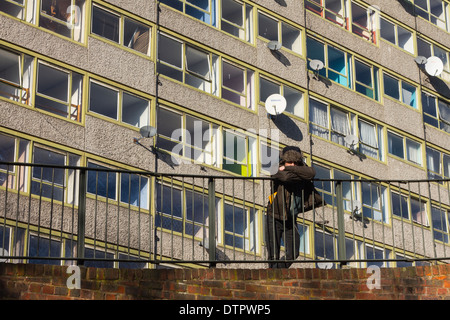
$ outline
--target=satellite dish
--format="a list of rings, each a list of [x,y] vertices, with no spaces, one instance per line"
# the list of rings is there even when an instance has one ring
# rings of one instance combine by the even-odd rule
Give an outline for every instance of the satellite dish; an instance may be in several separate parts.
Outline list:
[[[415,62],[419,65],[423,65],[426,64],[426,63],[428,59],[426,57],[422,56],[419,56],[415,58]]]
[[[355,149],[354,148],[359,141],[358,137],[354,135],[347,135],[344,139],[345,142],[351,149]]]
[[[287,103],[286,99],[283,96],[279,94],[272,94],[266,99],[265,104],[266,110],[268,114],[273,115],[278,115],[284,112],[285,108],[286,110]]]
[[[354,212],[361,210],[362,206],[360,201],[356,200],[353,200],[352,203],[352,208]]]
[[[267,45],[269,49],[273,51],[277,51],[281,48],[281,44],[277,41],[270,41]]]
[[[309,64],[312,70],[313,69],[314,71],[318,71],[322,69],[323,69],[324,65],[325,64],[321,61],[316,59],[312,60],[311,60]]]
[[[439,57],[433,56],[429,58],[428,58],[426,63],[425,66],[425,71],[431,76],[438,76],[442,73],[443,69],[443,64],[442,60]]]
[[[155,136],[157,131],[155,130],[157,129],[151,126],[145,126],[141,128],[140,129],[140,133],[143,138],[149,138]]]

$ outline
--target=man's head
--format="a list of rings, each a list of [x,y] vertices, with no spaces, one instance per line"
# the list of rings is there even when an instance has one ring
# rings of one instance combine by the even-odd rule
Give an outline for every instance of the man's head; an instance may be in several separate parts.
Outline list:
[[[280,164],[283,165],[287,166],[292,165],[301,165],[303,162],[303,155],[300,148],[295,146],[287,146],[282,150],[280,160]]]

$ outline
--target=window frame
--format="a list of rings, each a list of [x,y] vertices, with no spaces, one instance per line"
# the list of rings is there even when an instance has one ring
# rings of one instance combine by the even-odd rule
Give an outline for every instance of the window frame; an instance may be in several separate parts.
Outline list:
[[[251,5],[245,2],[237,0],[222,0],[220,8],[220,30],[221,30],[236,37],[249,43],[254,43],[253,36],[254,31],[253,22],[253,13],[254,7]],[[225,1],[232,2],[236,4],[241,6],[241,11],[242,25],[229,20],[224,17],[224,13]]]
[[[258,78],[259,88],[259,95],[258,100],[260,105],[265,106],[265,102],[271,94],[280,94],[285,98],[287,103],[286,108],[284,112],[299,118],[304,119],[305,115],[305,98],[306,94],[301,90],[294,87],[275,80],[264,75],[260,73]],[[300,99],[294,104],[291,104],[290,96],[294,94],[301,95]],[[271,91],[263,88],[262,87],[264,81],[273,88],[277,87],[279,89]],[[299,111],[299,113],[295,113],[295,109]],[[288,95],[287,92],[291,91],[292,93]],[[293,113],[291,110],[292,108],[294,111]]]
[[[23,53],[15,51],[5,47],[0,47],[0,52],[4,52],[6,55],[15,56],[14,60],[17,59],[17,74],[19,78],[17,83],[8,79],[0,78],[0,88],[2,88],[2,91],[12,89],[14,92],[9,93],[6,91],[0,97],[14,101],[22,104],[31,105],[31,97],[32,99],[31,91],[33,86],[34,74],[34,66],[36,59],[33,57]],[[4,59],[2,55],[2,61],[7,61],[8,59]]]
[[[101,39],[118,45],[122,48],[126,48],[135,53],[150,57],[151,53],[152,33],[152,26],[132,17],[115,10],[93,3],[92,4],[92,8],[90,28],[90,35],[93,35]],[[117,19],[117,39],[108,37],[95,31],[94,28],[95,25],[94,20],[96,18],[95,13],[97,9],[108,15],[115,16]],[[125,39],[127,23],[131,23],[138,27],[129,39]],[[128,40],[128,45],[124,42]]]
[[[291,24],[270,15],[258,9],[257,14],[257,37],[261,39],[266,42],[275,41],[279,42],[283,48],[292,52],[299,55],[302,55],[302,40],[303,34],[302,29],[298,28]],[[263,25],[261,22],[261,16],[265,19],[272,20],[272,23],[276,25],[276,39],[271,37],[270,33],[267,37],[262,31]],[[287,46],[284,35],[284,28],[288,27],[295,31],[298,31],[298,35],[293,43],[295,44]],[[274,31],[269,29],[264,23],[264,28],[268,31],[272,31],[272,33],[275,33]]]
[[[445,17],[441,18],[432,13],[432,9],[430,6],[430,0],[423,0],[426,1],[427,8],[424,8],[417,4],[416,3],[417,0],[415,0],[411,2],[413,2],[414,10],[417,16],[418,16],[444,30],[448,31],[448,8],[449,4],[447,1],[439,0],[434,0],[436,1],[440,1],[441,3],[442,13]],[[434,23],[433,20],[437,20]],[[441,24],[438,23],[440,20]]]
[[[450,110],[450,102],[448,102],[439,97],[422,90],[421,100],[422,104],[423,116],[423,121],[427,124],[432,126],[447,133],[450,133],[450,120],[442,119],[440,106],[441,104],[447,106]],[[425,100],[429,101],[429,99],[435,100],[432,106],[428,101],[425,108],[424,102]],[[428,111],[435,112],[432,114]],[[433,107],[433,110],[429,109]]]
[[[61,11],[57,12],[58,8],[50,4],[50,14],[47,8],[43,8],[44,1],[49,1],[47,0],[39,0],[39,9],[36,9],[37,23],[39,27],[59,35],[77,42],[84,42],[84,36],[85,32],[84,29],[87,1],[85,0],[70,0],[70,5],[66,8],[66,12]],[[75,13],[75,17],[71,16]],[[68,13],[69,9],[71,13]],[[68,17],[64,16],[68,14]],[[58,5],[62,3],[59,2]]]
[[[414,165],[423,166],[423,159],[422,161],[423,153],[423,144],[415,140],[409,138],[405,136],[392,131],[388,129],[387,132],[388,150],[388,154],[392,155],[406,161],[413,163]],[[393,152],[391,148],[391,142],[390,138],[393,134],[397,139],[401,139],[402,154],[401,156]],[[417,145],[419,146],[418,151],[419,149],[419,153],[417,154],[417,158],[418,158],[420,162],[416,162],[409,156],[409,152],[408,143],[412,143]]]
[[[422,200],[420,196],[413,196],[409,191],[408,193],[404,192],[391,190],[390,192],[391,210],[391,216],[397,219],[404,220],[408,221],[408,222],[420,225],[423,227],[429,227],[430,224],[428,216],[428,206],[426,201]],[[421,211],[417,212],[422,215],[416,215],[416,217],[421,217],[421,219],[415,218],[413,212],[413,201],[418,205]],[[395,195],[398,206],[395,206],[394,195]],[[397,208],[400,208],[400,212],[394,210]],[[403,210],[406,209],[406,212]]]
[[[415,55],[415,45],[414,41],[415,37],[415,32],[405,28],[397,23],[394,22],[384,17],[380,16],[380,38],[392,44],[409,53],[413,55]],[[386,38],[388,37],[383,36],[383,30],[385,30],[383,27],[383,23],[385,23],[391,25],[393,29],[394,35],[393,33],[394,41],[393,43],[390,39]],[[401,45],[400,40],[400,29],[401,29],[407,32],[411,35],[409,40],[404,42],[404,45]],[[410,40],[411,42],[408,46],[405,44],[409,42]],[[403,34],[405,34],[404,31]]]
[[[55,116],[80,123],[83,118],[83,103],[84,75],[80,73],[48,63],[42,60],[37,60],[36,83],[34,102],[34,108],[50,113]],[[52,70],[52,72],[59,72],[67,75],[67,86],[66,90],[67,102],[58,97],[52,96],[45,93],[39,92],[39,84],[41,80],[40,67],[42,66]],[[49,102],[58,105],[55,109],[54,107],[45,105]],[[59,110],[58,104],[60,106],[68,107],[66,110]],[[38,100],[46,103],[40,107],[38,105]],[[78,93],[74,93],[75,90]]]
[[[157,34],[159,43],[157,61],[159,74],[199,90],[211,94],[215,95],[219,94],[215,91],[214,84],[217,80],[217,76],[214,72],[214,66],[218,63],[219,57],[212,53],[167,34],[161,32]],[[180,48],[180,53],[177,59],[180,63],[179,66],[172,64],[164,59],[161,54],[161,36],[167,38],[168,40],[178,44]],[[192,50],[207,57],[208,70],[206,75],[200,73],[194,70],[189,70],[188,54],[188,50]],[[161,68],[165,68],[171,72],[176,71],[175,75],[168,74],[165,70],[161,71]],[[169,54],[173,55],[173,51]]]
[[[73,204],[77,205],[78,199],[77,195],[78,189],[73,182],[79,180],[74,177],[74,175],[79,175],[78,170],[71,169],[57,168],[52,171],[52,180],[45,179],[43,176],[37,177],[34,176],[36,170],[40,171],[41,175],[45,174],[43,170],[49,171],[45,169],[53,170],[51,168],[39,167],[39,164],[47,165],[47,163],[35,162],[36,148],[60,156],[64,156],[64,163],[55,166],[75,166],[80,165],[82,156],[62,149],[58,149],[34,142],[31,148],[31,156],[30,154],[31,162],[35,165],[31,169],[29,186],[30,190],[30,194],[40,197],[50,199],[53,201],[57,201],[62,203]],[[54,170],[62,170],[63,184],[58,185],[54,180]],[[54,199],[54,188],[58,188],[61,189],[62,195],[62,199]],[[51,198],[42,193],[42,186],[49,188],[51,188]],[[33,182],[39,186],[39,193],[33,192]]]
[[[117,122],[124,125],[136,128],[140,128],[150,123],[151,111],[151,100],[133,93],[131,90],[127,90],[114,86],[108,84],[95,78],[90,78],[88,84],[89,88],[89,92],[87,112],[93,115],[113,121]],[[116,95],[115,116],[114,118],[110,112],[99,112],[105,110],[103,106],[100,110],[97,106],[94,110],[93,103],[97,101],[105,101],[104,96],[99,98],[95,95],[94,95],[93,85],[97,87],[101,90],[107,90]],[[145,109],[140,108],[141,113],[137,112],[139,116],[134,118],[135,125],[133,124],[124,117],[124,113],[126,105],[125,100],[126,96],[132,99],[138,100],[142,103],[146,103],[147,105]],[[95,94],[99,94],[97,90]],[[112,104],[108,104],[109,107]]]

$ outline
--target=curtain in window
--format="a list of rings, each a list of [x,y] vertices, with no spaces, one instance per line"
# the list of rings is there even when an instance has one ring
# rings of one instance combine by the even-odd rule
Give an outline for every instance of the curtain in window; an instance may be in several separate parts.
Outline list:
[[[376,135],[374,126],[368,123],[361,121],[359,123],[360,139],[363,144],[362,146],[361,144],[361,152],[362,152],[367,155],[374,158],[377,158],[377,151],[378,147]]]
[[[328,139],[328,116],[327,105],[311,99],[310,102],[310,121],[314,124],[311,124],[310,129],[312,134]]]
[[[413,141],[407,139],[406,142],[406,146],[407,158],[408,160],[418,164],[421,164],[421,155],[420,148],[421,148],[420,144]]]
[[[427,162],[428,170],[435,173],[440,173],[440,153],[437,151],[431,149],[427,149],[427,153],[426,158],[427,156]]]
[[[342,145],[345,145],[344,139],[349,133],[350,132],[348,119],[348,114],[342,111],[332,108],[331,109],[331,125],[332,133],[331,140]]]

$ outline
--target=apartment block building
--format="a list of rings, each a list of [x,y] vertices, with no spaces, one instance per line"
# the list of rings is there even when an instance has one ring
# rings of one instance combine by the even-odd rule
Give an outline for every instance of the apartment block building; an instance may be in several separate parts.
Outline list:
[[[0,161],[14,164],[0,164],[0,245],[5,256],[15,256],[14,261],[68,263],[63,259],[44,260],[45,257],[77,257],[77,215],[82,181],[86,181],[86,223],[85,257],[111,258],[111,261],[85,262],[110,267],[154,267],[149,262],[157,257],[162,261],[199,262],[215,244],[218,260],[265,260],[265,208],[270,189],[269,177],[278,164],[279,150],[292,144],[302,149],[306,163],[317,171],[315,186],[322,195],[327,205],[300,215],[297,221],[301,238],[300,257],[302,261],[334,260],[346,258],[354,265],[368,265],[367,260],[380,259],[379,266],[395,266],[444,261],[450,246],[450,1],[442,0],[112,0],[0,0]],[[269,98],[282,96],[282,113],[269,114]],[[213,189],[199,176],[217,176]],[[85,180],[80,180],[79,167],[88,168]],[[126,257],[133,257],[143,262],[126,263]],[[344,213],[338,228],[337,211]],[[341,181],[339,196],[334,181]],[[207,214],[213,205],[214,217]],[[216,238],[207,245],[211,233]]]

